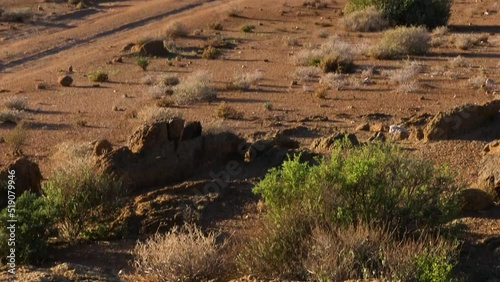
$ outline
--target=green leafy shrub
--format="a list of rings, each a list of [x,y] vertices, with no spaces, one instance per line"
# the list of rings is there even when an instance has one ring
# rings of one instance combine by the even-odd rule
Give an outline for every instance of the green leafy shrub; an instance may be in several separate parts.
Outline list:
[[[453,281],[451,274],[454,265],[453,258],[449,256],[449,254],[437,251],[435,248],[429,248],[423,252],[416,255],[416,260],[417,268],[416,272],[418,276],[418,281],[423,282],[430,282]]]
[[[350,0],[344,8],[344,12],[347,14],[364,9],[370,6],[374,6],[381,11],[385,18],[394,26],[400,25],[413,26],[423,25],[431,29],[440,26],[446,25],[450,16],[451,6],[452,0],[407,0],[403,1],[399,0]]]
[[[53,221],[53,211],[51,206],[46,202],[44,198],[29,192],[25,192],[16,199],[15,214],[17,222],[16,229],[15,246],[9,246],[8,239],[10,234],[7,228],[9,224],[6,220],[11,219],[8,208],[3,209],[0,214],[0,222],[2,222],[2,227],[0,230],[0,245],[1,261],[3,262],[9,253],[10,248],[15,248],[16,252],[16,263],[35,263],[43,261],[46,257],[47,253],[49,235],[52,229]]]
[[[88,229],[95,229],[95,226],[110,219],[123,202],[123,198],[124,192],[119,181],[95,168],[89,156],[88,151],[78,148],[67,147],[63,152],[59,151],[57,155],[60,161],[48,181],[43,184],[43,190],[47,199],[56,211],[55,218],[60,235],[64,238],[71,240],[75,239]]]
[[[382,38],[370,51],[372,56],[378,59],[394,59],[406,55],[421,55],[427,53],[430,48],[430,36],[426,29],[422,27],[399,27],[397,28],[388,30],[384,32]]]
[[[149,62],[148,58],[140,56],[136,57],[136,64],[144,70],[147,70],[148,65],[149,67]]]
[[[271,169],[264,179],[255,186],[254,191],[262,196],[268,208],[270,215],[278,221],[282,211],[300,205],[307,213],[322,218],[327,222],[344,223],[355,222],[360,219],[366,222],[376,222],[397,227],[402,231],[414,226],[427,227],[437,226],[455,217],[458,209],[457,191],[459,190],[452,175],[446,167],[434,167],[430,162],[413,158],[395,147],[388,145],[375,144],[351,148],[344,150],[334,149],[330,157],[319,161],[319,165],[311,166],[300,162],[298,157],[285,161],[280,169]]]

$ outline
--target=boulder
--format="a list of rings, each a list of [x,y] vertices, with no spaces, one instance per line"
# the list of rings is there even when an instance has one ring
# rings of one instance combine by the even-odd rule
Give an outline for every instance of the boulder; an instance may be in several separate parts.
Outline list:
[[[129,138],[128,145],[129,149],[134,153],[145,153],[152,154],[154,150],[158,149],[165,146],[170,141],[169,137],[168,122],[158,122],[156,123],[149,123],[141,125]]]
[[[386,141],[386,137],[384,133],[382,132],[376,132],[375,134],[370,137],[368,141],[373,142],[384,142]]]
[[[9,171],[14,171],[15,173],[14,185],[17,198],[24,192],[27,191],[33,192],[31,193],[41,194],[41,182],[43,178],[40,171],[39,167],[37,163],[33,162],[26,157],[21,157],[0,169],[0,180],[1,182],[5,181],[6,183],[9,179]],[[0,208],[4,208],[7,204],[6,197],[2,196],[0,199]],[[2,195],[6,195],[6,192],[2,189],[6,189],[5,185],[1,184],[0,189],[2,191]]]
[[[462,208],[461,206],[462,211],[476,211],[483,210],[489,208],[494,205],[493,198],[490,194],[481,189],[469,188],[461,191],[460,195],[462,199]]]
[[[164,56],[168,55],[168,51],[164,46],[164,45],[163,41],[159,40],[155,40],[144,43],[139,49],[139,52],[145,55],[150,56]]]
[[[478,175],[478,187],[489,192],[493,196],[495,201],[500,201],[500,140],[498,140],[490,143],[483,149],[484,155],[479,167],[480,167]]]
[[[496,118],[500,116],[500,99],[497,99],[483,105],[474,105],[468,104],[458,107],[446,112],[440,112],[429,122],[424,130],[425,140],[444,140],[461,136],[479,128],[494,120]]]
[[[353,145],[356,146],[360,144],[356,136],[357,135],[345,133],[339,133],[332,135],[329,137],[320,138],[313,140],[313,141],[310,146],[310,150],[318,152],[324,152],[331,151],[334,147],[337,142],[341,142],[345,141],[349,143],[349,145]]]
[[[71,86],[71,85],[73,81],[72,77],[68,75],[64,75],[66,76],[62,76],[58,78],[58,83],[62,86],[67,87]]]
[[[358,125],[355,130],[358,131],[368,131],[370,130],[370,126],[369,123],[363,123],[359,125]]]
[[[196,137],[200,137],[202,133],[202,127],[200,122],[196,121],[197,122],[188,122],[183,129],[181,134],[180,141],[181,142],[196,138]]]

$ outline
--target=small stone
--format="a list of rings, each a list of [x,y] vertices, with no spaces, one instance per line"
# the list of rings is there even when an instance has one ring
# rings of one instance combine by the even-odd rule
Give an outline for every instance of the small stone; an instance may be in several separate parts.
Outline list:
[[[294,80],[292,80],[291,85],[291,86],[295,86],[298,85],[298,81]]]
[[[36,88],[38,90],[43,90],[47,89],[47,87],[46,83],[42,82],[38,82],[40,83],[37,83]]]

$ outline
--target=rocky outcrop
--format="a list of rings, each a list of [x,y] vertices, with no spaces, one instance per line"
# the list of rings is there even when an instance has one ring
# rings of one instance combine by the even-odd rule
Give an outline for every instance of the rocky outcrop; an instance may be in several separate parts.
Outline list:
[[[230,159],[233,155],[241,161],[242,155],[237,156],[239,146],[245,141],[235,135],[227,132],[216,134],[201,135],[201,125],[197,122],[187,123],[178,117],[167,121],[154,122],[142,125],[130,136],[128,145],[107,153],[100,157],[97,161],[97,165],[106,172],[114,175],[123,181],[126,188],[133,190],[168,184],[186,179],[198,173],[200,170]]]
[[[477,211],[486,209],[490,207],[494,204],[492,196],[486,192],[480,189],[470,188],[461,191],[460,195],[462,199],[462,205],[461,207],[462,211]]]
[[[39,167],[37,163],[33,162],[26,157],[21,157],[12,162],[4,167],[0,169],[0,182],[8,182],[9,171],[15,172],[14,187],[15,187],[16,197],[19,197],[23,192],[28,191],[38,194],[41,194],[41,185],[40,183],[43,178],[40,171]],[[4,208],[7,204],[6,197],[2,196],[0,202],[0,208]],[[0,184],[1,189],[6,189],[6,185]],[[6,195],[6,191],[5,194],[2,190],[2,195]]]
[[[484,156],[481,162],[478,177],[478,187],[489,192],[493,196],[496,201],[500,201],[500,140],[497,140],[490,143],[485,147],[483,151],[485,155]]]
[[[489,123],[495,119],[500,117],[500,100],[494,100],[483,105],[471,105],[469,104],[458,107],[446,112],[440,112],[428,123],[424,131],[425,139],[428,140],[443,140],[458,137],[477,129],[482,126]]]
[[[345,133],[338,133],[328,137],[320,138],[316,139],[312,142],[310,146],[310,150],[316,152],[326,152],[330,151],[334,148],[337,143],[342,142],[347,142],[351,145],[352,145],[356,146],[360,144],[356,136],[357,135]]]

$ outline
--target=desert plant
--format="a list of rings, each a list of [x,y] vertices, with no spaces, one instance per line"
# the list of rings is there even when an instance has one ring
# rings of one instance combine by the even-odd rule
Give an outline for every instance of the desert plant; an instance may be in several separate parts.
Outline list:
[[[283,41],[286,46],[299,46],[300,44],[300,42],[298,38],[296,37],[286,36],[288,37],[283,37]]]
[[[172,38],[172,39],[176,38],[185,37],[189,34],[189,32],[186,26],[182,23],[178,22],[174,22],[167,26],[166,31],[165,29],[165,34],[167,38]]]
[[[216,96],[216,89],[211,85],[210,77],[207,72],[202,71],[198,71],[189,76],[178,85],[174,89],[174,94],[179,104],[183,104],[201,101],[206,101],[214,99]]]
[[[10,215],[13,211],[12,207],[4,208],[0,213],[0,221],[7,224],[7,219],[17,219],[15,233],[15,263],[38,263],[47,259],[48,240],[51,232],[54,221],[52,208],[47,202],[45,198],[27,191],[19,195],[15,202],[15,218],[12,218]],[[0,229],[0,251],[1,257],[0,261],[4,262],[7,256],[10,255],[10,249],[14,247],[8,243],[11,237],[6,226]]]
[[[307,49],[300,52],[294,57],[295,64],[306,66],[317,66],[321,68],[326,72],[351,72],[354,70],[353,55],[353,47],[346,42],[338,38],[338,36],[332,36],[329,40],[316,49]]]
[[[318,33],[318,37],[321,38],[327,38],[329,36],[328,32],[324,30],[320,30]]]
[[[22,155],[21,148],[24,144],[27,138],[27,125],[26,125],[22,122],[21,122],[17,124],[15,128],[10,131],[4,136],[5,142],[11,149],[14,154],[17,155]]]
[[[399,149],[390,145],[375,144],[367,146],[348,148],[345,153],[338,148],[334,149],[330,158],[322,160],[319,165],[311,167],[295,158],[285,162],[281,169],[272,169],[264,179],[254,188],[255,192],[261,194],[271,215],[275,214],[278,221],[280,212],[296,204],[305,204],[304,210],[317,217],[324,216],[327,220],[340,223],[345,221],[352,222],[359,218],[367,222],[379,222],[396,226],[401,230],[414,226],[437,226],[455,216],[458,203],[457,197],[458,187],[446,167],[435,167],[429,162],[410,157]]]
[[[149,122],[168,121],[176,117],[180,117],[179,113],[169,109],[157,107],[145,107],[138,112],[138,118],[147,123]]]
[[[322,71],[320,68],[316,67],[298,67],[295,71],[293,75],[293,78],[298,80],[301,81],[312,81],[317,80],[317,78],[321,75]]]
[[[101,223],[107,220],[111,220],[113,215],[123,203],[123,197],[125,192],[122,187],[120,181],[96,168],[91,158],[84,154],[84,150],[71,150],[71,147],[66,148],[62,147],[61,151],[55,154],[58,159],[64,159],[63,163],[58,163],[54,168],[48,181],[44,183],[42,188],[45,195],[50,204],[55,210],[55,219],[59,234],[63,238],[70,240],[75,240],[86,230],[93,227],[96,224]]]
[[[223,101],[219,105],[215,110],[215,116],[220,118],[227,119],[231,119],[238,120],[243,118],[243,113],[238,111],[234,108],[227,104],[227,103]]]
[[[88,79],[94,82],[104,82],[108,81],[109,77],[108,73],[102,69],[99,69],[92,71],[87,74]]]
[[[0,122],[5,123],[13,123],[15,124],[22,120],[22,112],[17,110],[3,109],[4,110],[0,110]]]
[[[218,49],[211,46],[207,46],[209,47],[205,48],[202,54],[202,58],[207,59],[214,59],[218,58],[221,54],[221,51]]]
[[[427,53],[430,47],[429,43],[430,37],[426,29],[422,27],[400,27],[388,30],[384,32],[382,38],[371,50],[371,55],[378,59],[394,59],[406,55],[421,55]]]
[[[320,82],[321,85],[339,90],[344,90],[348,85],[349,87],[349,82],[348,80],[344,74],[328,73],[321,77]]]
[[[259,81],[263,79],[263,77],[262,72],[258,71],[254,71],[256,72],[250,72],[237,75],[229,85],[227,89],[246,90],[250,89],[251,86],[256,84]]]
[[[155,84],[147,88],[147,93],[151,98],[155,99],[159,99],[163,97],[168,94],[169,94],[170,91],[172,91],[170,87],[168,86],[163,85],[159,84]]]
[[[223,26],[222,23],[218,22],[212,22],[214,23],[210,23],[208,27],[213,30],[221,31],[223,30]]]
[[[242,12],[244,11],[240,8],[235,6],[231,6],[230,8],[229,6],[228,12],[227,10],[228,16],[233,17],[240,17]]]
[[[256,26],[247,24],[242,26],[241,26],[240,30],[243,32],[251,32],[256,28],[254,27]]]
[[[418,89],[417,76],[423,69],[423,64],[417,61],[413,61],[411,62],[407,62],[403,68],[389,72],[389,80],[394,83],[398,85],[397,92],[408,93],[414,92]]]
[[[9,8],[0,11],[0,23],[1,21],[12,22],[24,22],[29,20],[33,18],[34,14],[30,8]]]
[[[482,75],[476,75],[478,76],[474,76],[468,79],[468,85],[475,89],[480,89],[484,87],[485,83],[488,78],[486,76]]]
[[[327,88],[323,86],[317,86],[313,93],[313,96],[319,99],[325,99],[327,95],[328,88]]]
[[[180,79],[175,75],[171,74],[163,74],[157,78],[157,83],[158,85],[169,86],[174,86],[179,84],[180,83]]]
[[[272,102],[268,101],[263,104],[263,105],[266,110],[271,111],[273,109],[273,105]]]
[[[149,65],[149,59],[145,57],[139,56],[137,56],[135,61],[137,62],[135,63],[145,71]]]
[[[454,35],[451,40],[455,45],[458,49],[465,50],[467,50],[478,44],[482,42],[486,42],[488,39],[488,35],[484,34],[477,35],[475,34],[457,34],[459,35]]]
[[[147,85],[152,85],[154,82],[154,78],[150,75],[149,74],[145,76],[141,79],[141,83]]]
[[[134,249],[134,265],[138,272],[153,274],[158,281],[179,281],[184,282],[209,280],[218,277],[223,266],[223,261],[221,258],[220,252],[223,246],[216,244],[217,234],[212,232],[204,235],[201,229],[194,225],[185,225],[181,228],[175,227],[167,233],[163,235],[157,233],[144,242],[138,242]]]
[[[416,26],[423,25],[431,29],[440,26],[444,26],[447,24],[450,14],[452,0],[410,0],[406,1],[388,0],[349,0],[343,11],[347,14],[367,8],[365,7],[373,6],[380,10],[385,18],[394,26],[404,25],[409,26]]]
[[[345,29],[349,31],[367,32],[371,32],[380,31],[386,29],[389,25],[388,21],[383,17],[382,12],[373,6],[369,6],[362,10],[356,11],[346,15],[342,19],[342,23]]]
[[[450,66],[453,67],[470,67],[470,63],[463,57],[459,55],[459,56],[452,58],[448,61]]]
[[[27,99],[26,97],[16,96],[12,96],[14,97],[10,97],[5,100],[4,103],[5,108],[12,110],[16,110],[21,111],[27,109],[28,103]]]

